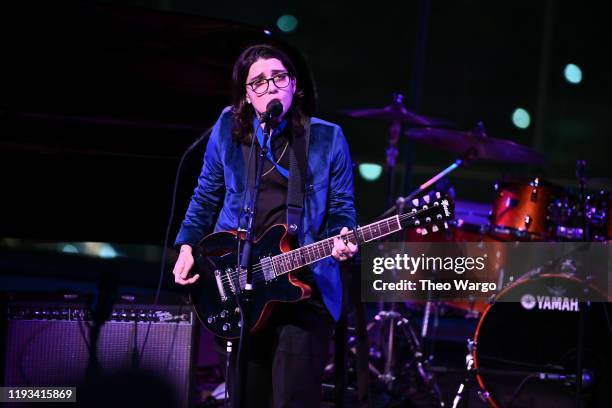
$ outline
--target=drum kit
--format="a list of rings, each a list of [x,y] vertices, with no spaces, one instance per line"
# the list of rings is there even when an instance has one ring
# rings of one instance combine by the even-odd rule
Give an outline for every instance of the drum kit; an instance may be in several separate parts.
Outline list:
[[[467,403],[466,390],[471,383],[483,401],[494,407],[542,406],[540,398],[552,401],[550,406],[576,406],[571,389],[578,382],[577,394],[584,398],[598,381],[593,370],[602,365],[611,366],[610,352],[606,351],[603,358],[599,351],[612,349],[608,296],[602,296],[603,309],[586,308],[586,321],[575,314],[527,313],[520,302],[508,302],[503,300],[529,292],[534,285],[540,288],[549,283],[567,293],[580,290],[590,278],[588,272],[571,270],[567,273],[557,274],[522,271],[499,277],[499,293],[491,301],[439,302],[423,302],[405,305],[406,311],[417,310],[423,313],[420,337],[411,320],[400,312],[395,304],[380,304],[374,319],[367,325],[371,356],[379,363],[369,362],[370,371],[383,388],[391,390],[409,367],[427,385],[438,406],[445,406],[445,401],[428,366],[433,357],[424,355],[422,344],[427,335],[430,313],[437,308],[450,308],[478,321],[476,331],[467,341],[466,376],[454,398],[453,406]],[[576,187],[564,187],[539,177],[519,178],[501,177],[491,187],[495,193],[486,218],[478,222],[456,219],[449,229],[422,236],[418,229],[407,232],[402,239],[406,242],[566,242],[571,241],[612,242],[612,196],[608,190],[586,191],[585,161],[577,161]],[[374,119],[389,123],[389,145],[387,149],[387,186],[388,204],[393,205],[393,180],[400,135],[420,144],[452,153],[458,157],[454,162],[401,200],[406,201],[445,181],[448,174],[473,161],[504,162],[541,169],[545,157],[532,149],[514,142],[488,136],[481,122],[469,131],[457,130],[451,122],[414,113],[405,108],[403,95],[395,93],[391,104],[380,108],[348,110],[343,112],[351,117]],[[585,352],[576,348],[576,333],[579,329],[589,333],[581,339],[589,342]],[[411,357],[397,365],[402,346]],[[577,380],[579,370],[574,372],[577,362],[584,375]],[[382,217],[401,210],[393,206]],[[401,132],[402,125],[408,125],[408,131]],[[456,214],[461,212],[458,204]]]

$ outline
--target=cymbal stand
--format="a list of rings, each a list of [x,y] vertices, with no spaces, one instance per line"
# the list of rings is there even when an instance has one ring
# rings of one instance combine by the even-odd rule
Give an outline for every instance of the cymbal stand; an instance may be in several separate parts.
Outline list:
[[[393,205],[394,188],[395,184],[395,172],[396,162],[399,152],[397,145],[401,131],[401,123],[398,121],[393,121],[389,128],[389,136],[388,140],[389,142],[386,152],[387,178],[386,190],[387,202],[387,207]]]
[[[452,408],[458,408],[461,403],[464,408],[467,408],[469,404],[469,388],[474,380],[473,377],[475,374],[475,370],[473,366],[474,362],[474,353],[476,345],[474,341],[468,338],[467,343],[468,352],[466,356],[466,367],[465,374],[463,382],[459,386],[457,392],[453,401]]]
[[[370,368],[385,385],[391,391],[395,378],[392,374],[393,355],[396,320],[404,317],[395,310],[395,302],[390,302],[390,310],[386,310],[385,302],[379,302],[379,311],[374,318],[375,322],[368,325],[368,329],[372,328],[376,323],[384,324],[380,331],[379,338],[379,347],[380,353],[376,353],[382,355],[383,345],[386,341],[386,351],[384,368],[384,372],[380,373],[376,368],[370,365]],[[401,123],[398,119],[391,122],[389,127],[388,144],[386,151],[386,166],[387,174],[386,187],[387,207],[391,207],[393,202],[395,179],[395,171],[396,163],[399,151],[397,146],[401,132]],[[403,96],[400,94],[394,94],[393,106],[401,106],[403,102]],[[384,326],[388,324],[388,337],[384,340]],[[403,202],[400,210],[397,210],[399,215],[403,209]]]
[[[584,338],[585,314],[586,302],[580,302],[579,309],[577,343],[576,368],[575,405],[578,408],[581,406],[582,376],[584,360]],[[588,226],[586,211],[585,182],[586,180],[585,174],[586,160],[578,160],[576,164],[576,175],[578,179],[580,192],[580,203],[582,218],[583,233],[582,240],[585,243],[590,237]],[[584,290],[588,290],[585,284]]]
[[[391,391],[397,378],[394,365],[395,356],[395,352],[397,348],[397,336],[401,334],[407,341],[413,360],[414,367],[425,385],[430,388],[432,394],[441,408],[445,405],[439,388],[432,375],[428,371],[427,367],[428,363],[423,357],[422,347],[418,337],[409,319],[396,310],[396,302],[388,302],[389,310],[385,310],[384,303],[381,302],[382,307],[374,318],[374,322],[368,325],[368,330],[372,329],[375,325],[380,325],[380,329],[378,335],[378,353],[384,360],[383,373],[370,364],[370,369],[385,386],[387,390]],[[403,213],[404,207],[404,201],[400,198],[396,205],[399,214]],[[406,363],[403,368],[409,366],[411,363]]]

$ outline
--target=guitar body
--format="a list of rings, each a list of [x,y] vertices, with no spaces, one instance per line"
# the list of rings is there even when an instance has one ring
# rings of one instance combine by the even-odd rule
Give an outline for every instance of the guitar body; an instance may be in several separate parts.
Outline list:
[[[198,317],[207,328],[216,335],[230,339],[239,337],[241,317],[236,297],[238,287],[243,288],[245,284],[240,282],[236,268],[237,262],[237,238],[235,232],[218,232],[207,236],[200,243],[195,255],[195,267],[200,277],[190,288],[190,297]],[[310,297],[312,288],[297,279],[291,272],[266,280],[261,268],[253,267],[253,288],[251,317],[250,321],[251,333],[258,331],[265,324],[276,302],[293,302]],[[252,246],[252,263],[256,264],[260,259],[277,255],[291,250],[292,237],[288,235],[285,225],[275,225],[267,230]]]

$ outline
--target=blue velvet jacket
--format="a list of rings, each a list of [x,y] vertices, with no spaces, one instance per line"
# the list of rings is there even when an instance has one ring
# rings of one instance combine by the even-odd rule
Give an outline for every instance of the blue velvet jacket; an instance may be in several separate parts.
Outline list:
[[[338,234],[342,227],[346,226],[351,230],[356,224],[353,188],[352,165],[346,140],[340,126],[312,117],[310,133],[306,183],[304,193],[304,208],[302,218],[302,227],[298,235],[298,241],[301,246]],[[232,115],[229,107],[222,112],[211,133],[204,157],[204,162],[198,182],[175,242],[177,246],[184,244],[195,245],[214,228],[214,232],[236,229],[238,222],[237,218],[245,186],[246,165],[240,145],[231,139]],[[338,263],[333,258],[329,257],[310,265],[324,302],[333,318],[337,320],[340,316],[342,301],[342,287]],[[246,216],[239,221],[242,228],[246,228]]]

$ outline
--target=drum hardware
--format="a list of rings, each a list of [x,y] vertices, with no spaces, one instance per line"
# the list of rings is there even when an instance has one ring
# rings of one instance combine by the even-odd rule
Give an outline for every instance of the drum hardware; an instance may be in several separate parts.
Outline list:
[[[477,371],[474,366],[474,354],[477,345],[475,341],[468,339],[466,344],[468,351],[465,358],[465,371],[463,380],[460,384],[453,400],[452,408],[456,408],[460,406],[467,407],[469,399],[469,394],[474,382]],[[489,395],[486,390],[478,390],[477,394],[483,402],[487,402]]]
[[[379,344],[370,348],[370,356],[381,361],[383,366],[381,371],[371,362],[369,366],[370,370],[388,391],[392,391],[399,380],[405,376],[399,375],[407,369],[414,369],[422,382],[428,389],[431,395],[435,399],[438,406],[444,407],[444,399],[435,379],[429,368],[429,359],[424,356],[420,340],[409,319],[405,318],[402,314],[396,311],[393,302],[391,311],[380,310],[375,317],[373,322],[368,325],[368,332],[378,327],[379,331],[378,336],[374,335],[370,338],[378,338]],[[400,348],[400,339],[405,340],[411,357],[401,368],[393,367],[397,359],[396,353]]]
[[[585,195],[585,213],[586,223],[588,227],[588,233],[585,234],[583,218],[579,196],[580,195],[569,192],[562,196],[556,198],[550,206],[548,211],[551,224],[555,226],[553,239],[560,241],[581,241],[583,236],[587,235],[587,240],[600,242],[609,240],[612,236],[612,203],[610,193],[603,190],[593,193]]]
[[[423,355],[421,343],[409,319],[397,310],[396,302],[389,302],[387,307],[384,302],[379,305],[379,310],[374,319],[367,327],[368,332],[378,331],[370,337],[375,339],[375,343],[370,349],[370,356],[382,361],[382,371],[373,364],[369,364],[370,370],[388,391],[392,391],[399,377],[398,372],[409,368],[413,368],[440,407],[444,407],[444,401],[439,388],[433,375],[429,372],[428,361]],[[395,367],[396,355],[402,338],[406,343],[410,351],[411,359],[400,368]],[[403,214],[405,200],[399,198],[396,205],[398,214]]]
[[[420,341],[413,328],[411,322],[396,309],[396,304],[392,302],[388,304],[380,302],[379,310],[374,319],[367,327],[368,331],[377,330],[376,343],[370,350],[370,356],[383,361],[383,366],[381,371],[374,364],[369,363],[370,370],[387,390],[391,391],[398,380],[397,371],[393,366],[395,354],[398,348],[399,339],[398,334],[402,334],[411,350],[412,360],[403,367],[413,365],[424,384],[428,387],[440,406],[444,405],[440,391],[432,375],[428,372],[427,361],[423,357]],[[442,126],[455,127],[452,123],[445,120],[437,119],[410,112],[404,105],[404,96],[399,93],[394,93],[391,105],[380,108],[350,110],[343,112],[352,117],[382,120],[390,122],[386,158],[387,174],[386,189],[387,203],[390,208],[386,213],[388,217],[395,213],[402,214],[406,200],[410,201],[423,191],[461,164],[462,160],[458,160],[437,177],[432,179],[408,197],[399,197],[393,206],[393,193],[395,165],[399,153],[397,147],[401,133],[401,124],[408,124],[418,126]]]
[[[582,301],[579,310],[577,343],[576,374],[575,401],[576,407],[581,407],[582,378],[584,359],[584,335],[585,305]],[[582,223],[583,229],[582,240],[586,241],[590,238],[589,227],[587,221],[585,192],[586,176],[586,160],[578,160],[576,163],[576,176],[578,180],[580,195],[580,207],[582,211]]]

